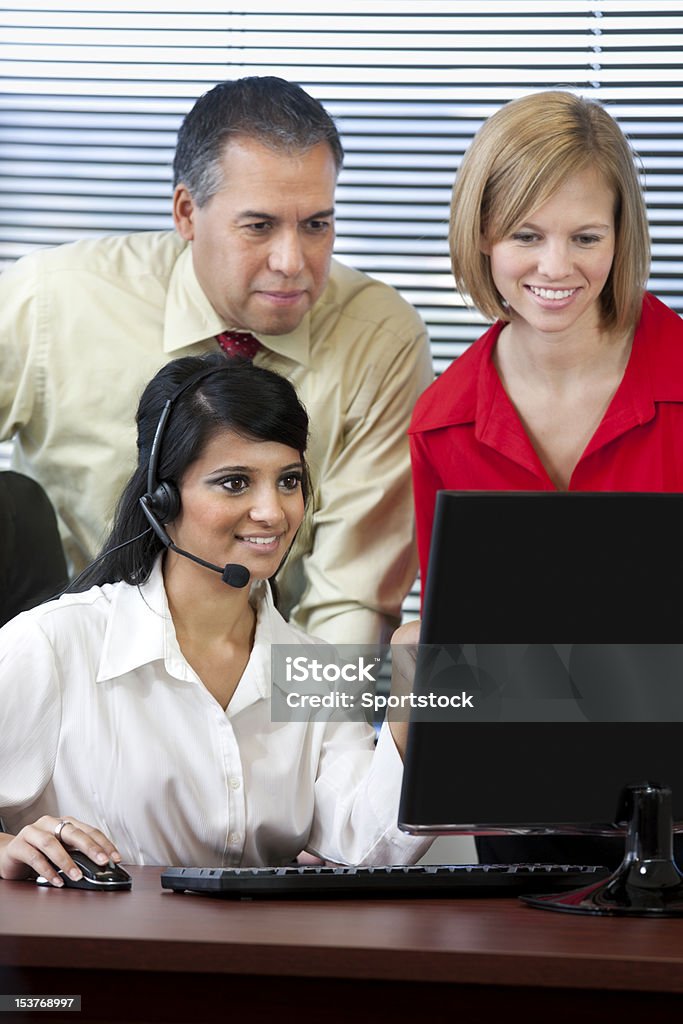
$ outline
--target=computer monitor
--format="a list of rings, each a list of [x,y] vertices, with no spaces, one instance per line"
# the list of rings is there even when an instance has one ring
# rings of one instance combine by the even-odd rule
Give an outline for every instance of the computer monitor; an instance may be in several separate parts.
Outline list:
[[[553,492],[442,492],[438,494],[426,586],[414,694],[469,694],[471,707],[412,711],[398,824],[412,833],[492,835],[622,835],[632,840],[636,811],[642,836],[643,800],[657,802],[656,842],[670,848],[648,859],[667,861],[668,893],[651,912],[676,912],[681,876],[672,861],[672,828],[683,831],[683,643],[639,643],[644,640],[683,640],[683,543],[683,494]],[[644,906],[630,910],[607,894],[604,911],[650,913]],[[498,641],[553,636],[571,643],[502,643]],[[661,795],[641,797],[626,787],[645,784]],[[492,643],[461,644],[468,638]],[[614,639],[629,640],[628,644],[605,643]],[[587,912],[603,912],[595,904]]]

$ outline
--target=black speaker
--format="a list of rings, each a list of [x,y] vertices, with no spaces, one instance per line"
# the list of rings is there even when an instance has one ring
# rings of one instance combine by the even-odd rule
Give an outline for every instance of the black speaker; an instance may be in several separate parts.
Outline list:
[[[175,484],[170,481],[161,481],[153,491],[144,495],[145,500],[160,523],[165,524],[174,520],[180,511],[180,494]]]

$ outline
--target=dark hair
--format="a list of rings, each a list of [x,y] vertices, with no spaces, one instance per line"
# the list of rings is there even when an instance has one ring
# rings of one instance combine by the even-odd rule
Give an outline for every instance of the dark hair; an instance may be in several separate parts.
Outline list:
[[[138,430],[138,465],[124,489],[116,509],[113,527],[98,557],[67,589],[71,592],[83,591],[93,586],[122,581],[137,586],[148,579],[157,556],[165,547],[150,527],[140,506],[140,499],[147,491],[148,464],[157,427],[164,405],[189,380],[203,370],[216,369],[182,392],[173,403],[160,446],[157,479],[179,485],[186,470],[196,460],[216,433],[226,429],[255,441],[273,441],[295,449],[300,454],[304,469],[302,483],[304,502],[308,498],[311,488],[305,453],[308,437],[308,416],[292,384],[281,375],[243,360],[229,359],[220,352],[202,356],[181,357],[163,366],[147,385],[140,400],[136,419]]]
[[[174,164],[174,187],[183,182],[198,206],[203,206],[222,187],[223,175],[220,161],[226,144],[232,136],[247,136],[273,149],[298,152],[305,151],[322,142],[329,143],[338,172],[343,162],[343,149],[335,123],[321,104],[297,85],[276,77],[254,76],[218,84],[199,98],[183,120],[178,136]]]

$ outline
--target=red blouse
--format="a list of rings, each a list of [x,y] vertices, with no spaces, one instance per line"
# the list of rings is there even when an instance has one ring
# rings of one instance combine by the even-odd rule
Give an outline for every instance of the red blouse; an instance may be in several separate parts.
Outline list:
[[[538,457],[503,387],[491,359],[503,322],[498,321],[459,358],[418,399],[409,429],[421,574],[424,585],[436,495],[437,490],[555,490],[553,484]],[[655,297],[647,293],[624,376],[602,420],[585,449],[571,477],[569,491],[683,491],[683,320]]]

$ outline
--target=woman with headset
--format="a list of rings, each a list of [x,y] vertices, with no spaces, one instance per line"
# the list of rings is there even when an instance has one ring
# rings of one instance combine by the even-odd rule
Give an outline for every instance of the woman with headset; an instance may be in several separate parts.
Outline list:
[[[144,390],[137,414],[139,461],[119,503],[112,532],[99,559],[58,599],[16,617],[0,631],[0,815],[8,832],[0,835],[0,877],[22,878],[34,871],[56,886],[63,884],[59,869],[77,880],[80,873],[67,849],[80,850],[94,861],[170,865],[275,865],[289,862],[303,849],[338,863],[399,863],[417,860],[428,843],[404,835],[396,828],[405,724],[384,725],[375,749],[373,728],[364,721],[277,721],[271,711],[271,646],[300,650],[318,642],[286,622],[277,611],[273,579],[301,525],[310,488],[305,456],[309,420],[290,383],[275,373],[217,355],[179,358],[163,367]]]

